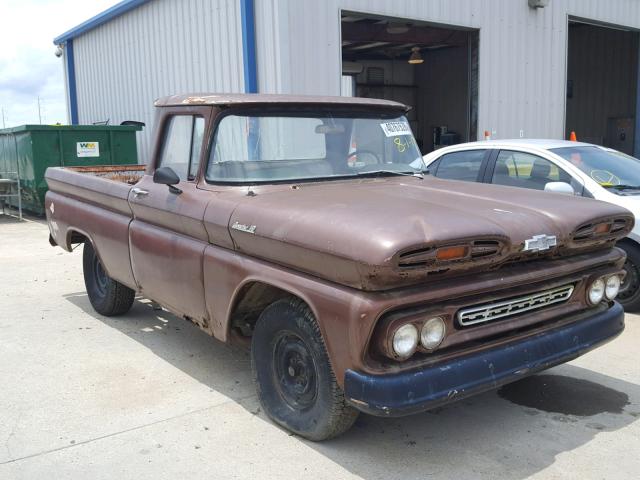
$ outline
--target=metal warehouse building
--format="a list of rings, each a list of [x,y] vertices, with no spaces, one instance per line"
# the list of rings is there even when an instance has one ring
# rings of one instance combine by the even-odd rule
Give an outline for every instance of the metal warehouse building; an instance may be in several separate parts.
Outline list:
[[[350,95],[394,99],[411,105],[410,121],[424,153],[446,143],[481,139],[487,130],[495,138],[526,137],[566,137],[570,131],[576,131],[580,140],[609,145],[635,155],[640,154],[640,133],[635,121],[640,105],[638,87],[640,1],[629,0],[126,0],[53,40],[63,51],[70,122],[86,124],[135,120],[148,124],[139,138],[140,159],[147,162],[154,116],[153,100],[164,95],[188,92],[247,92]]]

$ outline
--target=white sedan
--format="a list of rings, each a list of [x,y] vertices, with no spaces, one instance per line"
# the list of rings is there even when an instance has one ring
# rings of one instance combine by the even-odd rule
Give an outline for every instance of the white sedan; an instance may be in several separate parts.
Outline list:
[[[640,211],[640,160],[612,149],[591,144],[564,140],[521,140],[493,140],[460,144],[440,149],[425,155],[423,160],[430,173],[439,178],[488,183],[516,187],[570,193],[609,202],[625,207],[634,213],[637,220]],[[640,222],[638,222],[629,236],[617,244],[627,252],[626,276],[617,299],[628,310],[640,310]]]

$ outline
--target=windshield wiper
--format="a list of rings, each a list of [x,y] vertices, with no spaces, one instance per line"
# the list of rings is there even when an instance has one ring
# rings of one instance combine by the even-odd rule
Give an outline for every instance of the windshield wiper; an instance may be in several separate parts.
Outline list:
[[[626,190],[640,190],[640,185],[634,185],[622,184],[620,185],[603,185],[604,188],[608,188],[621,191]]]
[[[422,179],[424,178],[424,172],[417,171],[415,172],[408,172],[389,170],[381,169],[379,170],[372,170],[357,172],[357,176],[367,176],[372,175],[387,174],[403,176],[409,176],[416,177]]]

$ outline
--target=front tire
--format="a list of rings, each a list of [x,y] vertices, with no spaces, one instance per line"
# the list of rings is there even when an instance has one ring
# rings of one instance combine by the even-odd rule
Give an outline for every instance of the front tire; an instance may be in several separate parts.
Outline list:
[[[277,423],[301,436],[314,441],[322,441],[339,435],[350,429],[360,412],[346,403],[343,392],[336,381],[320,331],[313,314],[305,303],[297,299],[285,299],[275,302],[265,309],[258,320],[253,335],[251,349],[252,369],[260,402],[267,415]]]
[[[637,245],[624,242],[617,245],[624,250],[627,255],[627,259],[623,267],[625,271],[626,275],[617,298],[618,302],[624,307],[625,311],[636,312],[640,310],[640,249]]]
[[[83,270],[86,289],[89,299],[95,311],[105,316],[115,316],[124,314],[130,309],[133,303],[135,295],[135,291],[114,280],[107,275],[92,245],[89,241],[85,241],[83,252]]]

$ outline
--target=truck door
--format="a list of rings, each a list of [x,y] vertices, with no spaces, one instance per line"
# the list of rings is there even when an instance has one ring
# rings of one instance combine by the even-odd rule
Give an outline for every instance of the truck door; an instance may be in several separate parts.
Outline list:
[[[208,243],[208,238],[203,221],[205,209],[211,197],[208,192],[196,189],[196,180],[198,176],[205,143],[205,130],[208,126],[210,111],[208,107],[179,108],[173,109],[165,108],[158,127],[159,132],[151,161],[151,166],[143,178],[131,191],[129,198],[134,217],[129,230],[132,270],[137,284],[143,295],[192,320],[202,326],[207,324],[203,278],[203,252]],[[154,183],[152,174],[159,167],[170,167],[179,177],[180,181],[170,189],[167,185]]]

